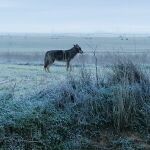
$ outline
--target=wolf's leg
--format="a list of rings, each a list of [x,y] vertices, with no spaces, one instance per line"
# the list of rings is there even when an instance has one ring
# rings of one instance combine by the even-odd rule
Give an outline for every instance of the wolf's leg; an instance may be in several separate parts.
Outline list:
[[[70,65],[70,71],[72,71],[72,65]]]
[[[47,72],[47,68],[45,67],[42,69],[46,72]]]
[[[50,69],[49,71],[50,65],[48,65],[47,69],[47,73],[48,71],[50,74]]]
[[[49,68],[51,67],[55,60],[51,60],[50,62],[49,60],[49,65],[47,66],[47,70],[50,74],[50,69]]]
[[[47,68],[49,64],[49,61],[45,59],[44,62],[44,69],[47,73]]]
[[[70,61],[67,61],[67,72],[70,66]]]

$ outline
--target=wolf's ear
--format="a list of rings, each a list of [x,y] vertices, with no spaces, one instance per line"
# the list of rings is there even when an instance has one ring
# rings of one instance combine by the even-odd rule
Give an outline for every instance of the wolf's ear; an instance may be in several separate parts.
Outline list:
[[[72,45],[75,47],[77,45]]]

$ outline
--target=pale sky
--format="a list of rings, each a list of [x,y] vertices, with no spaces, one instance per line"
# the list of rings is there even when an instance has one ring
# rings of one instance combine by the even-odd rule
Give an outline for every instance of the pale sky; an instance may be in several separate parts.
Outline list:
[[[150,33],[150,0],[0,0],[0,33],[11,32],[20,32],[24,33],[28,32],[43,33],[81,33],[102,32],[125,33]]]

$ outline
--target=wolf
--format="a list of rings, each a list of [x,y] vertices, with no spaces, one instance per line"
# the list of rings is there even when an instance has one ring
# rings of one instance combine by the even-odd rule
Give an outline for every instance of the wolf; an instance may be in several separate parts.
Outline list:
[[[75,44],[71,49],[67,50],[51,50],[46,52],[44,60],[44,67],[45,71],[51,72],[49,71],[49,67],[53,64],[55,60],[58,61],[66,62],[67,70],[67,72],[70,66],[70,62],[78,53],[82,54],[83,52],[81,48],[78,44]]]

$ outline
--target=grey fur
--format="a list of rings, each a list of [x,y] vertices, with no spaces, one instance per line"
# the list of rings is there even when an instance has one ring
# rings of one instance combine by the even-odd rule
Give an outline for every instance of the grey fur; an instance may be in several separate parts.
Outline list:
[[[47,51],[45,55],[44,62],[44,67],[45,71],[48,71],[49,73],[49,67],[53,64],[55,60],[60,61],[66,62],[67,66],[67,71],[70,66],[70,61],[79,53],[83,53],[83,52],[78,44],[77,44],[75,45],[70,49],[68,50],[55,50]]]

